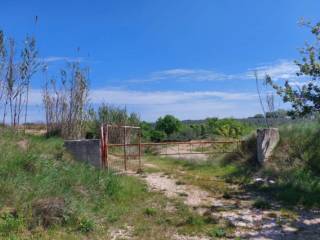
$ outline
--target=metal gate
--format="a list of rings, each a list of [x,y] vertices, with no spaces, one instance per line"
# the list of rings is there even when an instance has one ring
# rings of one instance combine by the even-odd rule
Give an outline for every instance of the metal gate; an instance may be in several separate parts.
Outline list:
[[[132,126],[111,125],[107,124],[101,126],[101,163],[104,168],[123,171],[140,171],[142,168],[142,157],[145,155],[178,155],[176,156],[191,154],[218,154],[231,153],[239,150],[244,141],[242,140],[216,141],[198,141],[176,142],[143,143],[141,141],[141,131],[140,127]]]
[[[141,160],[142,152],[141,135],[141,131],[140,127],[131,126],[113,125],[107,124],[101,126],[101,162],[103,167],[106,168],[115,170],[126,171],[131,170],[138,171],[142,169]]]

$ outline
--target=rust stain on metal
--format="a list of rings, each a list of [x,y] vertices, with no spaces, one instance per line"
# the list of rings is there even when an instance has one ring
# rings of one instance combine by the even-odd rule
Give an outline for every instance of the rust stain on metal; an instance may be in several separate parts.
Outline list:
[[[163,142],[155,143],[153,142],[141,143],[141,131],[140,127],[134,126],[111,125],[107,124],[101,126],[101,165],[105,168],[113,168],[112,157],[119,161],[123,161],[122,165],[125,171],[127,171],[129,167],[128,165],[132,160],[137,159],[138,163],[138,171],[142,169],[142,165],[141,158],[144,154],[146,150],[156,150],[155,155],[172,155],[195,154],[205,154],[228,153],[235,152],[243,144],[244,140],[207,141]],[[187,150],[181,151],[182,145],[185,145]],[[176,147],[176,150],[171,148],[168,153],[168,147]],[[131,134],[136,130],[136,136]],[[132,139],[133,139],[137,142],[131,143]],[[123,152],[121,155],[121,147]],[[196,149],[197,145],[199,149]],[[118,148],[118,151],[114,150]]]

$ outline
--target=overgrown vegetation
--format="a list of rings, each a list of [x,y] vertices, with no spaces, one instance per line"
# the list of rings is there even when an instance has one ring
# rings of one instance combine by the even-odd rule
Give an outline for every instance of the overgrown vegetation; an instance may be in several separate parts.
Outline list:
[[[224,155],[220,160],[216,158],[216,164],[208,166],[208,169],[218,169],[222,169],[233,166],[233,170],[223,176],[225,180],[245,186],[248,191],[258,191],[264,194],[268,198],[272,198],[279,201],[288,206],[320,207],[320,161],[320,143],[318,139],[320,135],[320,125],[318,121],[309,122],[307,123],[299,123],[281,126],[280,129],[280,141],[271,159],[266,162],[263,166],[258,165],[256,159],[256,145],[255,136],[249,138],[243,146],[241,150],[234,153]],[[260,176],[264,179],[262,183],[254,183],[256,176]],[[266,205],[261,201],[257,201],[257,205]]]
[[[54,135],[60,136],[66,139],[78,138],[83,137],[85,130],[85,120],[87,115],[88,99],[89,88],[88,84],[88,68],[81,67],[79,62],[68,63],[67,68],[60,71],[60,78],[58,82],[55,78],[47,79],[43,91],[43,100],[46,119],[47,132],[47,136]]]
[[[134,229],[128,234],[139,239],[167,239],[168,235],[162,235],[165,233],[170,235],[174,233],[185,234],[209,234],[209,230],[215,227],[215,224],[207,222],[200,216],[192,212],[179,201],[166,199],[161,193],[148,192],[145,184],[137,178],[123,175],[116,175],[111,172],[96,169],[85,164],[75,162],[64,152],[61,139],[54,137],[48,138],[37,136],[20,135],[10,130],[1,129],[0,142],[0,187],[1,191],[0,200],[0,238],[7,239],[103,239],[109,238],[112,231],[130,226]],[[173,205],[176,210],[172,212],[165,211],[167,204]],[[188,219],[199,219],[192,222]]]
[[[141,123],[142,133],[145,140],[150,140],[155,142],[168,141],[186,141],[200,139],[204,139],[235,138],[240,138],[245,136],[250,133],[253,129],[250,125],[246,124],[234,119],[229,118],[223,119],[213,118],[209,118],[200,123],[187,123],[182,122],[174,116],[170,115],[165,115],[167,116],[161,117],[157,120],[155,124],[152,124],[144,122]]]
[[[262,166],[258,165],[256,159],[256,136],[249,137],[246,142],[239,151],[233,153],[217,156],[213,156],[206,161],[185,161],[163,158],[149,157],[149,161],[158,165],[161,172],[167,172],[175,176],[182,182],[189,184],[195,185],[228,198],[232,195],[226,184],[230,182],[238,185],[243,186],[243,191],[249,191],[258,192],[268,199],[269,198],[280,201],[284,206],[291,207],[297,206],[308,207],[320,207],[320,161],[320,142],[318,139],[320,135],[320,126],[319,122],[315,121],[307,124],[300,123],[282,126],[280,130],[281,139],[271,159]],[[269,208],[268,201],[262,198],[253,203],[255,207],[264,209]],[[262,178],[261,182],[254,182],[257,177]],[[152,168],[147,171],[153,171]]]
[[[226,139],[233,138],[238,139],[249,134],[254,128],[248,124],[231,118],[222,119],[214,118],[209,118],[200,123],[193,123],[183,122],[171,115],[167,115],[158,119],[155,123],[150,123],[140,120],[139,116],[134,112],[130,113],[127,112],[126,108],[117,107],[111,105],[103,104],[96,109],[91,107],[88,112],[88,117],[86,121],[86,138],[98,138],[100,134],[100,127],[102,123],[107,124],[123,125],[140,126],[141,128],[142,136],[144,141],[160,142],[165,141],[187,141],[199,139],[219,139],[221,138]]]
[[[263,170],[265,175],[270,177],[276,179],[276,183],[272,185],[261,186],[262,190],[271,192],[270,193],[274,196],[285,203],[292,205],[297,205],[299,204],[310,207],[314,206],[319,207],[320,199],[320,161],[320,141],[318,140],[320,135],[320,123],[316,121],[315,122],[306,124],[296,124],[287,126],[283,126],[280,130],[281,136],[280,142],[272,158]]]
[[[126,109],[127,108],[123,108],[105,104],[103,104],[96,109],[90,108],[88,112],[88,119],[86,129],[86,138],[96,138],[100,136],[100,130],[101,124],[127,125],[134,126],[139,126],[140,122],[139,116],[135,113],[128,113]]]

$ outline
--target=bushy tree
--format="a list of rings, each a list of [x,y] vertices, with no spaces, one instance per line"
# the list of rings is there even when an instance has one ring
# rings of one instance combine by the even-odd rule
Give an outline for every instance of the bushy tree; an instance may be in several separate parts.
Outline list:
[[[242,123],[236,120],[231,118],[221,119],[213,118],[209,118],[211,119],[207,119],[207,127],[208,131],[211,135],[215,135],[230,138],[238,138],[242,136],[249,131],[249,127]]]
[[[315,42],[312,44],[306,44],[300,51],[302,57],[302,61],[295,61],[295,63],[298,67],[300,71],[296,73],[305,83],[300,86],[295,86],[290,84],[289,80],[285,80],[284,86],[281,86],[275,83],[269,75],[266,76],[266,82],[272,86],[282,98],[284,102],[291,103],[293,110],[289,113],[292,115],[297,115],[304,116],[308,114],[320,112],[320,87],[319,83],[320,77],[320,22],[314,25],[310,23],[303,22],[303,25],[310,29],[311,34],[314,36]]]
[[[142,137],[145,141],[147,141],[151,140],[151,133],[152,129],[153,129],[151,124],[147,122],[143,121],[140,124],[141,131]]]
[[[179,131],[172,134],[168,137],[168,140],[173,141],[188,141],[197,139],[202,138],[201,135],[201,126],[199,125],[191,124],[193,125],[183,124],[182,125],[179,130]]]
[[[156,128],[156,130],[165,132],[168,135],[170,135],[176,132],[178,132],[181,126],[181,124],[180,120],[171,115],[166,115],[164,118],[160,117],[156,122],[155,130]]]
[[[159,142],[163,141],[166,137],[166,133],[164,131],[156,130],[151,130],[150,135],[150,140],[154,142]]]

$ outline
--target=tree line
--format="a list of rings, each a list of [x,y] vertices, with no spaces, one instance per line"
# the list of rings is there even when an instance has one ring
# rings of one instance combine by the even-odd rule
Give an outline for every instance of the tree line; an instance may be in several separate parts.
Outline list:
[[[222,119],[214,118],[208,118],[200,123],[186,123],[182,122],[174,116],[168,115],[159,118],[154,124],[145,122],[141,122],[142,135],[144,139],[156,142],[167,141],[185,141],[205,139],[233,138],[240,138],[250,133],[253,129],[249,124],[243,123],[235,119],[229,118]]]

